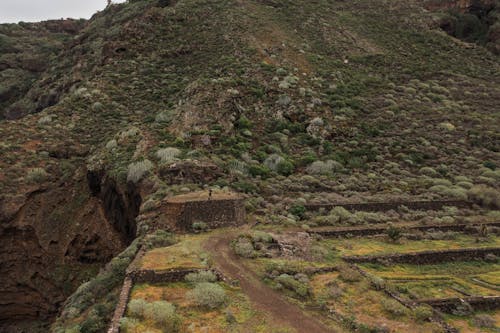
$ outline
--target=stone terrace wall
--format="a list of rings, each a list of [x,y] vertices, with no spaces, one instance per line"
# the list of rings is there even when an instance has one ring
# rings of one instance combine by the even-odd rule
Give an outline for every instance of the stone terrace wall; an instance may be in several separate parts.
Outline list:
[[[428,304],[434,308],[446,313],[450,313],[459,307],[464,305],[464,303],[470,305],[474,310],[479,311],[486,311],[495,310],[500,307],[500,296],[474,296],[476,297],[455,298],[437,299],[433,299],[419,300],[418,303]]]
[[[117,305],[108,330],[107,333],[120,333],[120,321],[125,313],[133,284],[133,282],[131,278],[127,276],[124,281]]]
[[[416,202],[398,202],[376,203],[368,203],[346,204],[339,203],[319,204],[306,204],[305,207],[307,210],[316,211],[320,209],[330,210],[336,207],[342,207],[350,211],[382,212],[393,210],[397,210],[400,206],[404,206],[412,210],[440,210],[445,206],[452,206],[460,208],[472,208],[472,203],[465,201],[418,201]]]
[[[344,260],[354,263],[361,263],[365,262],[370,263],[378,263],[382,262],[397,263],[422,264],[432,264],[444,262],[455,261],[480,260],[484,259],[486,255],[491,254],[498,256],[500,255],[500,248],[475,248],[471,249],[444,250],[438,251],[426,251],[401,254],[376,255],[370,256],[355,256],[343,257]]]
[[[168,202],[165,214],[167,224],[176,229],[187,230],[191,230],[194,222],[203,222],[207,224],[209,228],[215,228],[231,226],[238,226],[245,223],[245,210],[244,199],[240,198],[224,199],[198,201],[174,202]]]
[[[320,230],[315,230],[309,231],[309,233],[326,237],[364,236],[367,236],[385,234],[388,227],[346,227],[344,228],[336,228]],[[409,226],[401,227],[402,231],[419,231],[423,232],[433,230],[471,233],[475,232],[474,228],[483,226],[492,227],[500,227],[500,222],[491,222],[489,223],[481,223],[475,224],[471,223],[451,224],[420,225],[416,226]]]
[[[186,275],[192,273],[203,271],[206,271],[203,269],[198,269],[194,268],[190,269],[188,268],[186,269],[176,269],[160,271],[154,270],[141,270],[132,272],[128,275],[133,281],[135,283],[169,283],[183,281]],[[210,270],[215,274],[219,280],[222,280],[222,274],[215,270]]]

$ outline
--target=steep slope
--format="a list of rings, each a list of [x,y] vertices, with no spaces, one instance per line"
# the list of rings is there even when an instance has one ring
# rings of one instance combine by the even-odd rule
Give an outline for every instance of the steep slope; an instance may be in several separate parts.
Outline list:
[[[2,306],[3,320],[35,318],[38,312],[51,319],[60,303],[76,286],[38,297],[48,289],[36,279],[50,282],[67,280],[54,268],[68,263],[73,269],[87,271],[112,257],[133,238],[136,230],[145,234],[162,218],[155,210],[165,196],[209,186],[228,186],[254,196],[249,205],[274,223],[289,222],[284,202],[326,199],[389,199],[401,197],[465,199],[470,186],[481,184],[498,189],[498,173],[500,142],[498,102],[500,98],[500,58],[482,47],[472,47],[443,33],[435,24],[434,14],[424,9],[422,1],[326,1],[188,0],[174,1],[138,0],[111,6],[94,16],[74,38],[67,42],[57,58],[25,95],[27,108],[19,114],[33,113],[21,119],[0,123],[0,188],[1,243],[12,253],[1,259],[1,281],[14,279],[28,266],[34,279],[22,287],[6,285],[6,290],[18,290]],[[172,162],[186,163],[187,173],[197,165],[214,165],[223,171],[206,182],[184,176],[182,183],[173,185],[169,175]],[[23,247],[3,240],[26,238],[30,246]],[[53,102],[37,107],[49,92],[56,92]],[[52,278],[41,274],[41,270],[56,272]],[[25,253],[45,253],[32,257]],[[81,253],[91,253],[89,260]]]

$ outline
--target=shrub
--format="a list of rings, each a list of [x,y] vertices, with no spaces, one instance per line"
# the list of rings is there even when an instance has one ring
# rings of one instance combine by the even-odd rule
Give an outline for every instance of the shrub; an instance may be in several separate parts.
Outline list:
[[[217,276],[211,271],[199,271],[201,272],[190,273],[186,275],[185,280],[190,283],[212,282],[217,282]]]
[[[431,307],[427,305],[419,305],[421,306],[417,306],[414,310],[414,314],[417,321],[420,322],[426,321],[430,318],[432,317],[433,313],[432,307]]]
[[[243,115],[242,114],[238,120],[237,125],[237,127],[240,129],[249,129],[252,127],[252,123],[248,118]]]
[[[344,208],[340,206],[336,206],[330,211],[330,215],[335,216],[337,216],[339,220],[341,223],[346,221],[351,218],[352,215],[349,211]]]
[[[181,153],[181,150],[178,149],[173,147],[169,147],[158,150],[156,153],[157,158],[163,163],[170,163],[174,162]]]
[[[296,294],[301,297],[306,297],[311,294],[309,293],[311,292],[308,283],[304,283],[303,281],[299,281],[290,275],[286,274],[282,274],[276,278],[277,279],[274,280],[282,286],[292,291]]]
[[[471,188],[467,193],[469,199],[483,206],[496,208],[500,208],[500,192],[494,188],[483,185],[479,185]]]
[[[163,111],[159,113],[158,113],[155,118],[155,122],[160,123],[166,123],[170,122],[173,118],[173,116],[172,112],[167,111]]]
[[[381,304],[384,310],[392,315],[397,317],[405,315],[407,312],[407,308],[398,302],[392,299],[388,299],[384,298],[381,300]]]
[[[233,245],[234,250],[237,255],[246,258],[252,258],[256,256],[252,242],[247,238],[245,237],[239,237]]]
[[[398,228],[392,225],[391,225],[386,229],[387,234],[391,241],[396,242],[402,237],[402,234],[401,229]]]
[[[122,330],[128,333],[136,332],[140,323],[139,322],[137,319],[125,317],[120,320],[120,330]],[[77,332],[80,333],[80,331]]]
[[[276,172],[278,171],[278,167],[280,163],[284,162],[285,160],[284,158],[277,154],[270,154],[264,161],[264,166],[273,171]]]
[[[145,247],[149,249],[168,246],[173,244],[175,243],[175,239],[174,235],[166,231],[162,230],[158,230],[153,233],[148,234],[144,239],[143,243]]]
[[[128,168],[128,170],[127,181],[131,181],[135,183],[136,183],[141,180],[144,176],[148,174],[153,167],[153,163],[147,159],[145,160],[134,163],[131,163]]]
[[[224,289],[220,286],[214,283],[202,282],[197,284],[193,290],[189,292],[187,296],[194,302],[199,306],[208,308],[213,309],[219,307],[226,302],[226,294]]]
[[[254,177],[259,176],[263,177],[261,178],[266,178],[269,176],[270,170],[270,169],[265,166],[259,165],[257,165],[253,164],[255,165],[250,165],[248,169],[249,174]]]
[[[144,312],[145,318],[154,322],[157,326],[161,328],[167,332],[175,332],[179,329],[180,320],[178,316],[175,312],[175,307],[171,303],[164,301],[157,301],[152,303],[148,303]]]
[[[192,229],[195,231],[200,232],[208,230],[208,225],[204,222],[194,222],[192,225]]]
[[[140,319],[144,319],[145,315],[145,311],[148,304],[145,300],[141,299],[134,299],[129,302],[128,307],[128,314],[132,317]]]
[[[474,316],[472,320],[474,326],[482,328],[494,328],[496,327],[496,323],[494,318],[489,315],[485,314],[479,314],[475,316]]]
[[[37,183],[45,182],[48,176],[47,172],[42,168],[34,168],[30,170],[29,169],[27,176],[26,175],[26,179],[28,182]]]
[[[288,176],[292,174],[295,168],[292,162],[285,160],[278,164],[276,172],[277,171],[280,175],[287,176]]]
[[[347,282],[355,282],[360,281],[362,276],[361,276],[360,272],[346,265],[341,265],[338,267],[339,273],[340,271],[339,277],[343,280]]]
[[[258,242],[270,243],[273,242],[274,239],[272,235],[268,233],[261,231],[254,231],[252,235],[252,237],[253,241]]]
[[[440,195],[455,199],[462,200],[466,200],[467,198],[467,194],[466,190],[462,188],[457,186],[435,185],[436,186],[432,186],[429,190],[432,192],[440,194]]]
[[[39,118],[38,123],[39,125],[43,125],[48,124],[52,122],[52,115],[46,115]]]
[[[108,141],[106,145],[106,149],[108,150],[112,150],[118,146],[117,141],[115,139],[111,139],[113,140]]]
[[[322,161],[317,161],[312,163],[306,170],[306,172],[310,174],[321,175],[332,175],[334,172],[342,169],[342,165],[338,162],[332,160],[328,160],[324,162]]]
[[[290,213],[302,219],[305,217],[306,209],[303,205],[293,205],[289,210]]]

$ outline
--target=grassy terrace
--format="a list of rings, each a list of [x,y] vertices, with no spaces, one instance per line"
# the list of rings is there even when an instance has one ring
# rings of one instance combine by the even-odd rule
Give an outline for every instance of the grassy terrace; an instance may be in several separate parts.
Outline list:
[[[203,242],[208,238],[210,234],[199,235],[179,236],[179,242],[171,246],[161,248],[157,248],[147,252],[138,264],[140,269],[149,270],[166,270],[180,268],[206,268],[208,265],[208,255],[203,251],[202,246]]]
[[[180,319],[179,332],[203,332],[207,333],[224,332],[256,332],[291,333],[295,331],[276,323],[265,313],[254,308],[246,296],[242,293],[238,287],[233,287],[223,283],[217,283],[226,291],[226,302],[220,307],[214,309],[210,309],[198,306],[189,298],[188,293],[193,287],[189,283],[179,282],[180,283],[162,284],[155,285],[145,284],[141,284],[134,287],[131,296],[131,300],[138,299],[142,299],[148,302],[161,301],[161,300],[169,302],[173,304]],[[155,327],[154,323],[142,320],[133,333],[152,332],[163,332]]]
[[[446,321],[451,325],[456,328],[460,330],[460,332],[475,333],[497,333],[500,326],[500,311],[492,312],[477,313],[473,316],[468,316],[466,317],[449,315],[445,316]],[[495,321],[496,328],[488,328],[484,327],[478,328],[474,323],[477,317],[483,315],[487,315]]]
[[[334,239],[320,241],[321,245],[335,250],[344,256],[361,255],[389,254],[394,253],[404,253],[420,251],[435,250],[455,249],[479,247],[496,247],[500,246],[500,239],[495,237],[485,239],[478,242],[477,237],[466,235],[457,235],[454,239],[446,240],[403,240],[398,243],[390,242],[382,238],[358,238],[338,240]]]
[[[455,262],[431,265],[403,265],[385,266],[373,264],[367,264],[361,265],[362,268],[372,274],[391,282],[403,294],[414,299],[458,297],[462,297],[468,295],[491,296],[500,296],[498,280],[500,273],[500,264],[481,262],[477,262]],[[490,283],[491,287],[487,285],[475,282],[478,280]]]

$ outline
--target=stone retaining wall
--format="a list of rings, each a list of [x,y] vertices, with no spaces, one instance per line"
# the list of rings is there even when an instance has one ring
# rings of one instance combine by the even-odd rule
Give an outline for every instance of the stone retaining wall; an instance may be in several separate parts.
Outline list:
[[[336,207],[342,207],[350,211],[382,212],[393,210],[397,210],[399,207],[404,206],[412,210],[440,210],[446,206],[452,206],[460,208],[471,208],[473,204],[467,201],[449,201],[445,200],[443,201],[428,201],[406,202],[397,202],[375,203],[365,203],[347,204],[339,203],[317,204],[308,204],[304,205],[307,210],[313,211],[317,211],[321,209],[330,210]]]
[[[368,236],[385,234],[388,227],[365,227],[364,228],[356,227],[331,229],[327,230],[309,231],[310,234],[320,235],[321,236],[330,238],[352,236]],[[500,227],[500,222],[492,222],[490,223],[485,223],[473,224],[469,223],[455,224],[445,224],[429,225],[409,226],[401,227],[401,231],[418,231],[423,232],[431,230],[463,232],[473,233],[471,228],[484,226],[493,227]]]
[[[444,262],[455,261],[482,260],[489,254],[493,254],[500,257],[500,248],[496,247],[497,248],[480,248],[462,249],[450,250],[430,251],[414,252],[402,254],[393,254],[364,256],[351,256],[343,257],[344,260],[353,263],[395,263],[424,264],[432,264]]]
[[[486,311],[495,310],[500,308],[500,296],[472,296],[474,297],[457,298],[435,299],[429,299],[419,300],[418,303],[427,304],[440,311],[447,313],[451,313],[458,308],[464,306],[468,307],[470,305],[474,311]]]
[[[232,226],[238,226],[245,223],[245,206],[243,198],[231,198],[229,199],[222,199],[191,201],[183,201],[167,202],[165,209],[162,213],[164,217],[165,228],[183,231],[193,231],[193,223],[202,222],[206,224],[209,229]]]
[[[186,269],[176,269],[160,271],[154,270],[144,270],[134,271],[129,273],[129,277],[133,280],[133,283],[171,283],[175,282],[184,281],[185,276],[188,274],[203,271],[206,269],[190,268]],[[223,279],[221,274],[215,270],[210,270],[215,274],[219,280]]]
[[[130,294],[133,284],[133,282],[131,278],[127,276],[124,280],[117,305],[108,330],[107,333],[119,333],[120,329],[120,321],[123,317],[126,311],[127,305],[129,300]]]

